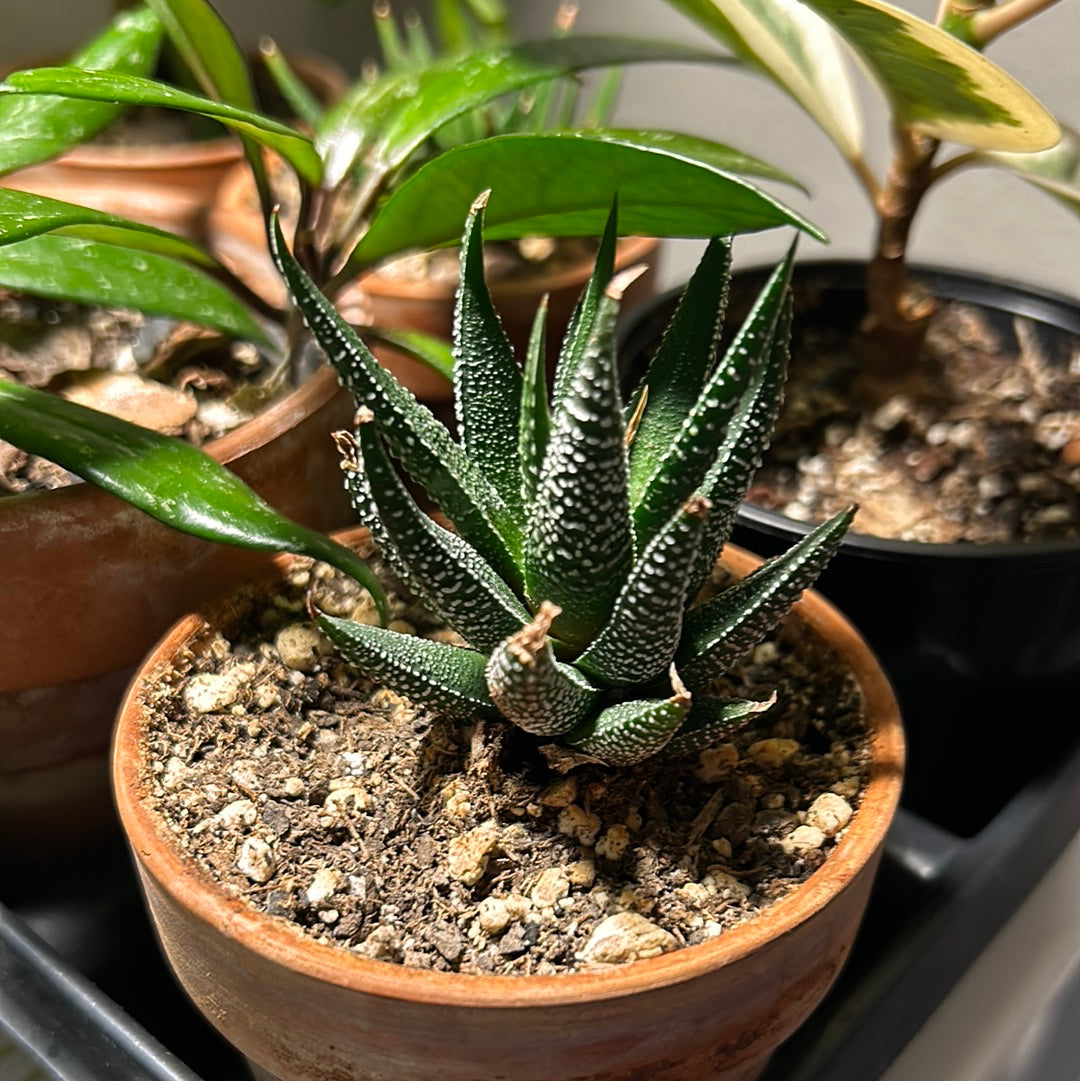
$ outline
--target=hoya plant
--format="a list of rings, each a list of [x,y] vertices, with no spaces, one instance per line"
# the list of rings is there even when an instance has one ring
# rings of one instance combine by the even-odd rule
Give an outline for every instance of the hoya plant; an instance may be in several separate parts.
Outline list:
[[[270,181],[269,155],[294,176],[299,193],[288,244],[303,267],[332,299],[364,271],[406,251],[455,243],[474,193],[493,186],[488,235],[501,240],[535,234],[573,236],[599,235],[614,191],[619,190],[625,232],[704,237],[792,224],[818,235],[810,224],[745,178],[787,179],[768,165],[713,142],[667,132],[614,129],[563,113],[550,102],[554,87],[582,71],[644,61],[724,62],[722,57],[681,46],[615,37],[553,36],[530,42],[503,40],[500,3],[442,0],[435,6],[444,45],[436,51],[414,26],[403,35],[382,7],[378,19],[387,60],[377,71],[368,68],[340,100],[323,105],[312,100],[275,46],[266,43],[262,55],[299,120],[285,124],[258,109],[249,62],[209,0],[151,0],[119,16],[105,33],[67,66],[13,72],[0,85],[0,175],[46,159],[100,131],[126,107],[150,106],[217,120],[240,137],[266,218],[278,197]],[[55,200],[0,188],[0,285],[41,295],[123,307],[194,321],[230,334],[289,348],[299,324],[290,308],[279,310],[250,292],[207,251],[192,242],[122,218]],[[199,90],[155,80],[147,75],[164,40],[182,60]],[[488,20],[485,28],[465,18],[472,9]],[[447,370],[445,351],[428,355]]]
[[[1080,210],[1080,142],[1075,131],[1064,129],[1025,88],[981,53],[1002,34],[1020,26],[1057,0],[941,0],[933,23],[880,0],[666,0],[726,44],[752,70],[768,78],[793,99],[833,142],[874,208],[878,229],[868,270],[869,321],[865,335],[868,361],[881,369],[879,374],[904,380],[917,360],[935,302],[911,280],[907,267],[910,233],[925,196],[941,182],[963,169],[979,165],[1003,167],[1034,183],[1076,210]],[[852,77],[852,53],[885,98],[893,151],[886,169],[878,174],[870,162],[860,106]]]
[[[524,363],[513,356],[482,276],[483,196],[472,208],[463,239],[454,339],[454,383],[458,439],[380,365],[288,250],[279,228],[272,234],[274,255],[304,319],[359,404],[356,431],[338,434],[346,487],[384,557],[410,590],[465,641],[459,646],[322,614],[318,623],[351,663],[371,678],[451,716],[498,716],[557,747],[553,753],[627,766],[660,752],[679,755],[701,749],[770,704],[717,696],[717,678],[773,627],[820,572],[850,524],[852,510],[838,515],[745,578],[700,601],[779,409],[788,352],[791,254],[776,268],[738,334],[722,353],[718,348],[731,254],[728,241],[711,241],[639,389],[623,404],[614,336],[621,279],[613,279],[614,215],[604,232],[595,269],[564,340],[549,389],[542,306]],[[50,401],[49,415],[77,427],[35,424],[36,391],[0,389],[0,435],[105,485],[169,523],[223,539],[304,551],[308,537],[283,532],[234,480],[192,449],[144,432],[125,444],[121,422],[95,440],[73,438],[88,415],[70,403]],[[424,489],[453,526],[443,526],[419,507],[406,485],[405,476]]]

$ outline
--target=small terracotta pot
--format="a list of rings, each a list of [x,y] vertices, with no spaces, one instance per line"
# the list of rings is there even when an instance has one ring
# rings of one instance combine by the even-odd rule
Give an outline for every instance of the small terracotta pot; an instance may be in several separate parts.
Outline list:
[[[106,754],[116,708],[133,667],[170,623],[238,578],[266,564],[269,556],[200,541],[170,529],[88,483],[0,500],[0,549],[4,554],[0,640],[0,859],[41,857],[41,848],[78,847],[110,820]],[[284,513],[320,530],[339,527],[353,518],[340,483],[331,432],[350,423],[354,403],[325,366],[284,399],[206,448]]]
[[[447,340],[451,340],[456,284],[446,281],[415,280],[374,270],[340,295],[339,306],[353,322],[387,328],[416,330]],[[269,300],[279,305],[285,301],[284,287],[266,249],[265,233],[249,171],[243,162],[225,177],[208,219],[209,242],[223,262]],[[517,355],[524,356],[536,310],[543,296],[548,295],[548,355],[552,357],[561,342],[574,307],[591,274],[594,262],[590,256],[551,271],[489,282],[492,298]],[[632,237],[619,240],[616,257],[616,271],[643,263],[647,269],[627,287],[623,296],[623,311],[629,311],[654,296],[659,242],[656,238]],[[419,397],[428,401],[446,401],[452,396],[449,383],[425,366],[390,346],[375,344],[372,349],[378,360]]]
[[[259,913],[227,894],[183,851],[174,832],[153,810],[144,695],[185,651],[204,649],[215,627],[231,623],[251,603],[249,593],[236,595],[176,625],[140,669],[122,709],[114,743],[113,778],[118,807],[158,935],[181,984],[219,1031],[253,1061],[257,1077],[282,1081],[431,1081],[665,1081],[748,1081],[760,1073],[773,1049],[801,1023],[829,988],[850,950],[901,789],[903,741],[896,701],[875,659],[850,625],[821,597],[809,593],[797,607],[799,618],[835,650],[857,676],[870,718],[872,758],[867,789],[843,838],[821,868],[782,901],[709,942],[608,970],[559,976],[478,976],[416,970],[366,959],[346,950],[319,944],[285,921]],[[733,549],[724,558],[740,574],[761,561]]]
[[[205,218],[227,173],[243,159],[242,145],[235,136],[225,135],[215,138],[158,145],[113,145],[93,142],[77,146],[53,160],[23,169],[0,180],[5,186],[80,204],[199,238],[205,225]],[[289,61],[302,80],[322,101],[331,101],[341,96],[348,84],[343,71],[331,60],[311,53],[290,54]]]

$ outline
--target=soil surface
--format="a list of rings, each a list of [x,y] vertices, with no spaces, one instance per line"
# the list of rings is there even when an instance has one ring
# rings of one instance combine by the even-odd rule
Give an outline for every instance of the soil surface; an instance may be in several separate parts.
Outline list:
[[[865,729],[859,690],[819,642],[787,625],[755,650],[717,691],[777,703],[721,745],[690,759],[651,762],[622,771],[584,764],[564,773],[551,766],[539,742],[498,721],[459,725],[365,681],[342,663],[308,620],[308,594],[325,611],[374,622],[368,596],[330,569],[299,560],[285,591],[251,611],[244,622],[149,692],[152,801],[185,847],[227,891],[269,914],[293,921],[320,942],[340,945],[370,958],[438,970],[505,974],[556,973],[620,963],[706,940],[763,909],[803,881],[826,859],[858,806],[867,764]],[[456,642],[419,608],[394,595],[394,628]]]
[[[233,342],[201,329],[135,313],[32,298],[0,291],[0,377],[48,391],[200,446],[238,426],[292,387],[287,370],[277,369],[250,344]],[[62,487],[78,480],[65,470],[0,440],[0,495]]]
[[[1080,538],[1080,341],[1065,334],[1048,335],[1029,320],[1016,317],[993,326],[969,303],[951,302],[935,316],[926,346],[921,385],[890,394],[861,411],[852,406],[852,389],[861,369],[849,333],[812,328],[795,345],[783,414],[765,462],[749,494],[749,501],[801,521],[820,521],[855,501],[860,507],[853,529],[871,535],[926,542],[1003,542]]]

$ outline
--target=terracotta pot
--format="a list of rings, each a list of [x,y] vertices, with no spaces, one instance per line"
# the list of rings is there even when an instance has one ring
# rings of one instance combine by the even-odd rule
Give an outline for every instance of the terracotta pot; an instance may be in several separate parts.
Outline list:
[[[93,142],[72,148],[57,158],[19,171],[0,180],[5,186],[76,203],[123,216],[198,238],[202,233],[208,211],[226,174],[244,158],[240,142],[235,136],[226,136],[161,145],[112,145]],[[318,55],[299,53],[288,58],[302,79],[323,102],[339,98],[348,84],[343,71],[333,62]]]
[[[116,708],[134,665],[170,623],[244,574],[264,565],[269,556],[200,541],[172,530],[91,485],[81,485],[0,499],[0,549],[4,554],[0,640],[0,858],[40,857],[40,847],[78,846],[110,820],[106,752]],[[284,399],[205,449],[227,464],[281,511],[319,530],[339,527],[352,518],[337,472],[337,454],[329,433],[350,423],[354,403],[325,366]]]
[[[225,892],[181,849],[174,831],[153,812],[143,699],[149,685],[185,651],[204,649],[213,629],[240,616],[251,593],[236,595],[176,625],[140,669],[122,709],[115,738],[113,776],[118,807],[158,935],[182,985],[214,1025],[254,1063],[257,1077],[285,1081],[431,1081],[665,1081],[747,1081],[760,1073],[773,1049],[809,1014],[834,980],[852,944],[900,790],[904,746],[897,706],[880,668],[851,626],[821,598],[809,593],[797,607],[799,619],[829,643],[858,676],[871,722],[872,761],[868,786],[843,839],[821,868],[784,900],[712,941],[602,972],[523,977],[462,975],[403,968],[316,943],[287,922],[256,912]],[[727,563],[742,574],[760,561],[734,550]]]
[[[341,296],[339,305],[351,322],[393,329],[411,329],[451,340],[456,282],[411,279],[375,271],[364,276]],[[264,230],[248,168],[242,163],[224,179],[207,223],[211,245],[224,263],[275,304],[284,303],[284,289],[266,249]],[[591,255],[551,272],[488,282],[492,298],[518,356],[524,355],[537,307],[543,295],[549,295],[547,353],[553,357],[565,332],[572,310],[593,269]],[[654,238],[634,237],[620,239],[616,259],[617,271],[642,263],[648,268],[624,292],[623,311],[628,311],[654,296],[659,241]],[[449,383],[430,369],[389,346],[377,345],[372,349],[379,361],[420,398],[430,401],[446,401],[452,396]]]

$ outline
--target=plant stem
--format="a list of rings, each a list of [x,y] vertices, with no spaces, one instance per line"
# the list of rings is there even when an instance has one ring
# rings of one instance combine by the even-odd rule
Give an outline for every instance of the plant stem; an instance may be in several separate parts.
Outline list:
[[[896,149],[883,186],[876,201],[879,223],[876,251],[868,266],[867,279],[868,313],[862,329],[867,373],[872,381],[899,385],[911,377],[916,369],[929,320],[935,309],[934,300],[908,279],[907,252],[910,232],[921,201],[934,180],[933,159],[940,145],[938,141],[905,129],[898,129],[895,136]]]
[[[979,47],[984,47],[1003,33],[1026,21],[1059,1],[1057,0],[1008,0],[1006,4],[978,11],[970,17],[971,33]]]

